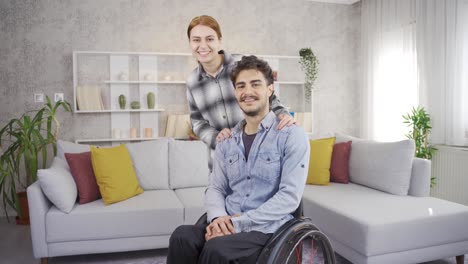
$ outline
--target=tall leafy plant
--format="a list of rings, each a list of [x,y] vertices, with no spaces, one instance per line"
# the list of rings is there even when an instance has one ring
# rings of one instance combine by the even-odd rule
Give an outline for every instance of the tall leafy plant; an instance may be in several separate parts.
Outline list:
[[[0,129],[0,148],[1,152],[0,161],[0,189],[4,210],[8,216],[7,207],[14,208],[21,218],[22,214],[19,205],[17,191],[24,190],[37,179],[37,170],[46,166],[48,155],[48,147],[51,145],[55,157],[57,151],[56,142],[59,132],[60,124],[56,117],[57,111],[62,108],[69,113],[71,107],[69,103],[65,101],[58,101],[53,105],[49,97],[46,97],[46,103],[41,109],[27,112],[22,115],[18,118],[11,119],[4,127]]]
[[[313,85],[317,77],[318,70],[318,66],[319,62],[312,50],[311,48],[302,48],[299,52],[300,57],[299,62],[303,71],[304,71],[305,75],[305,82],[304,86],[305,90],[305,97],[307,102],[309,102],[311,97],[311,93],[313,88]]]
[[[407,126],[411,128],[410,132],[406,135],[408,139],[413,139],[415,143],[416,147],[415,152],[415,156],[417,157],[431,160],[437,149],[430,145],[428,140],[432,129],[430,116],[423,107],[418,106],[417,109],[413,107],[411,113],[407,113],[406,115],[403,115],[404,122]],[[435,182],[435,177],[431,177],[431,186],[434,186]]]

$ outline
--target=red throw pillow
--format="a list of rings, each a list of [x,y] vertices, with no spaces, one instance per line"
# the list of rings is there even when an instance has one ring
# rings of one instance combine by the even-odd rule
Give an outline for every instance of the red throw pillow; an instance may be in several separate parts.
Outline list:
[[[330,173],[330,181],[340,183],[349,183],[349,160],[351,148],[352,141],[347,141],[349,142],[335,143],[333,149],[331,162]]]
[[[97,184],[92,165],[91,158],[91,152],[85,152],[81,153],[65,153],[65,156],[69,165],[71,172],[77,186],[79,200],[79,204],[83,204],[91,202],[100,199],[101,195]]]

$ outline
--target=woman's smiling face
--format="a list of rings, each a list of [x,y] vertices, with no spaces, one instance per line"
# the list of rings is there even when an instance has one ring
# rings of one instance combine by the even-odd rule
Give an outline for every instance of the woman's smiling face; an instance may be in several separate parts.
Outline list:
[[[221,48],[221,40],[218,36],[215,30],[207,26],[201,25],[196,25],[190,32],[190,37],[189,42],[192,52],[193,56],[201,63],[209,63],[213,61],[218,55],[218,53]]]

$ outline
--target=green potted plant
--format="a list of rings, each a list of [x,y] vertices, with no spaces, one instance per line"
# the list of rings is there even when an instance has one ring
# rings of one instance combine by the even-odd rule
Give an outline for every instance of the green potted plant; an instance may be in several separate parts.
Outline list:
[[[46,97],[47,102],[41,109],[27,112],[20,117],[11,119],[4,127],[0,129],[0,189],[4,209],[8,220],[8,207],[12,208],[18,213],[17,223],[22,224],[28,224],[28,218],[27,199],[25,204],[21,205],[20,200],[25,200],[26,196],[24,190],[37,179],[37,170],[45,167],[47,163],[48,153],[48,147],[51,146],[55,157],[56,153],[56,142],[59,132],[60,124],[56,117],[57,109],[62,108],[69,113],[71,108],[69,103],[65,101],[59,101],[52,105],[49,97]]]
[[[404,123],[409,125],[407,126],[412,128],[406,137],[415,141],[416,148],[415,151],[415,156],[417,157],[431,160],[437,149],[430,145],[428,140],[432,128],[431,125],[431,120],[429,115],[423,107],[418,106],[417,108],[413,108],[411,112],[405,115],[403,115]],[[435,185],[436,181],[435,177],[431,177],[431,188]]]
[[[312,50],[311,48],[302,48],[299,52],[300,57],[299,62],[303,71],[304,71],[305,75],[305,82],[304,86],[305,90],[305,97],[307,102],[309,102],[311,97],[311,93],[313,88],[313,85],[317,77],[318,67],[319,62]]]

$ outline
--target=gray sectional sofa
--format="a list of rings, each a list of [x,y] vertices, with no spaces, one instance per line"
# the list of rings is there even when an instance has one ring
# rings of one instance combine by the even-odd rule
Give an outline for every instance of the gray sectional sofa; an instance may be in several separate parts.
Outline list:
[[[304,212],[331,240],[335,251],[354,263],[415,263],[468,253],[468,207],[428,196],[430,180],[430,161],[412,158],[411,145],[406,140],[403,145],[369,142],[337,134],[337,142],[353,140],[350,162],[350,178],[352,182],[348,184],[331,183],[327,186],[307,185],[303,196]],[[145,190],[143,194],[115,204],[107,206],[100,200],[84,205],[76,204],[69,214],[61,212],[46,198],[38,181],[28,189],[34,257],[39,258],[68,255],[165,248],[172,232],[178,225],[194,223],[203,212],[203,201],[204,187],[208,181],[207,150],[202,142],[180,141],[160,139],[155,141],[127,144],[140,182],[150,174],[158,178],[158,183],[148,190],[148,184],[141,184]],[[58,158],[67,152],[84,152],[89,146],[60,142]],[[409,195],[397,195],[390,192],[405,192]]]
[[[330,239],[335,251],[353,263],[372,264],[419,263],[449,257],[461,256],[457,260],[463,264],[462,256],[468,253],[468,207],[463,205],[435,198],[429,196],[431,172],[431,161],[412,157],[414,153],[414,143],[409,140],[387,143],[368,141],[336,133],[336,143],[352,140],[351,153],[349,163],[350,184],[331,183],[327,186],[307,185],[303,197],[304,215],[310,218]]]

